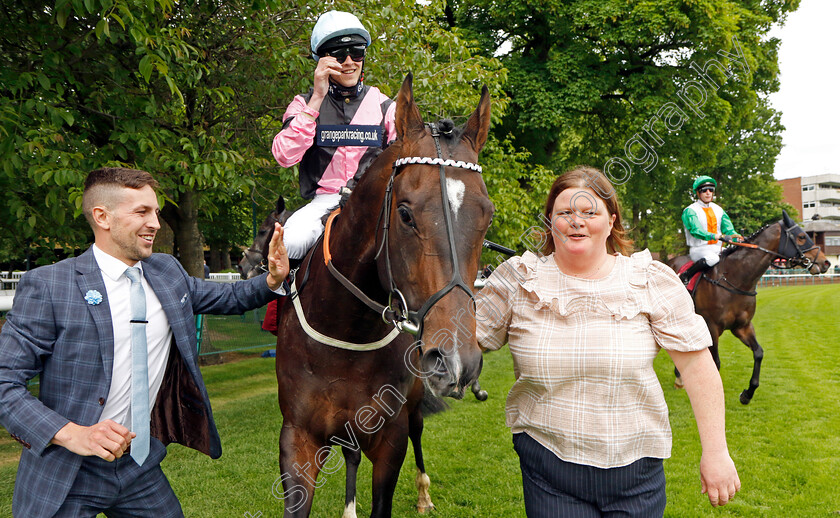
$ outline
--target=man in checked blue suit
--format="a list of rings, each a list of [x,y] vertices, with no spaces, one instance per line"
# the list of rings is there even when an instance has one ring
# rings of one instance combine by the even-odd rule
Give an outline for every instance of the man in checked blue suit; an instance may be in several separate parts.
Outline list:
[[[265,305],[270,299],[286,294],[285,279],[289,270],[280,225],[276,225],[270,248],[269,274],[232,284],[209,283],[189,276],[172,255],[152,254],[152,243],[159,227],[156,181],[146,172],[118,167],[93,170],[86,180],[83,201],[85,215],[94,230],[95,244],[82,255],[28,272],[19,283],[13,307],[0,334],[0,423],[24,446],[16,478],[13,505],[14,517],[93,517],[102,512],[111,517],[183,517],[181,507],[160,467],[168,443],[177,442],[218,459],[222,448],[197,360],[194,314],[239,313]],[[30,395],[25,383],[40,373],[39,398]]]

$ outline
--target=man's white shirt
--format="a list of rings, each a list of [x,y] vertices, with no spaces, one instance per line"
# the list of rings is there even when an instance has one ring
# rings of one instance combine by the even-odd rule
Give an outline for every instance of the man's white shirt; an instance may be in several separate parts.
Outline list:
[[[99,421],[110,419],[131,429],[130,401],[131,397],[131,335],[130,280],[124,275],[128,265],[103,251],[94,244],[93,249],[94,256],[101,271],[107,293],[106,300],[110,309],[114,340],[114,357],[110,389]],[[159,300],[143,275],[141,281],[146,296],[146,324],[150,409],[154,406],[163,377],[170,351],[173,333]],[[138,262],[135,266],[143,270],[142,263]]]

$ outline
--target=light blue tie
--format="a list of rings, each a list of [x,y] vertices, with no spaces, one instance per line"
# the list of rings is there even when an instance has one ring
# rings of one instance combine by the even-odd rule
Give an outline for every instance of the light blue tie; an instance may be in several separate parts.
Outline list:
[[[141,466],[149,454],[150,429],[149,390],[147,357],[146,318],[146,303],[145,294],[141,281],[141,270],[137,267],[128,267],[125,272],[126,277],[131,280],[130,293],[131,321],[131,356],[132,360],[131,377],[131,416],[132,430],[137,436],[132,440],[130,455]]]

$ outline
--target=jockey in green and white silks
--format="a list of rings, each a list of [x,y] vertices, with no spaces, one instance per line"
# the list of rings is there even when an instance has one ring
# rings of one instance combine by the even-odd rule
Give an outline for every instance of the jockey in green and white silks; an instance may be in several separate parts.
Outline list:
[[[698,199],[683,210],[682,219],[685,229],[686,241],[689,247],[689,256],[695,263],[691,268],[682,274],[681,278],[686,282],[698,271],[715,265],[719,260],[719,256],[722,246],[721,238],[726,238],[736,241],[742,237],[736,233],[729,217],[721,207],[712,201],[716,187],[716,181],[708,176],[700,176],[694,182],[693,187]]]

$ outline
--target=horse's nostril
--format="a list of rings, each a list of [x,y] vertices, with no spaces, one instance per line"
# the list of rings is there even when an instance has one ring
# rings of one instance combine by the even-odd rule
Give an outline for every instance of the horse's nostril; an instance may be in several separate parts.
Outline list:
[[[426,375],[443,377],[448,376],[449,370],[441,353],[436,350],[429,350],[421,357],[421,365],[424,372],[428,374]]]

